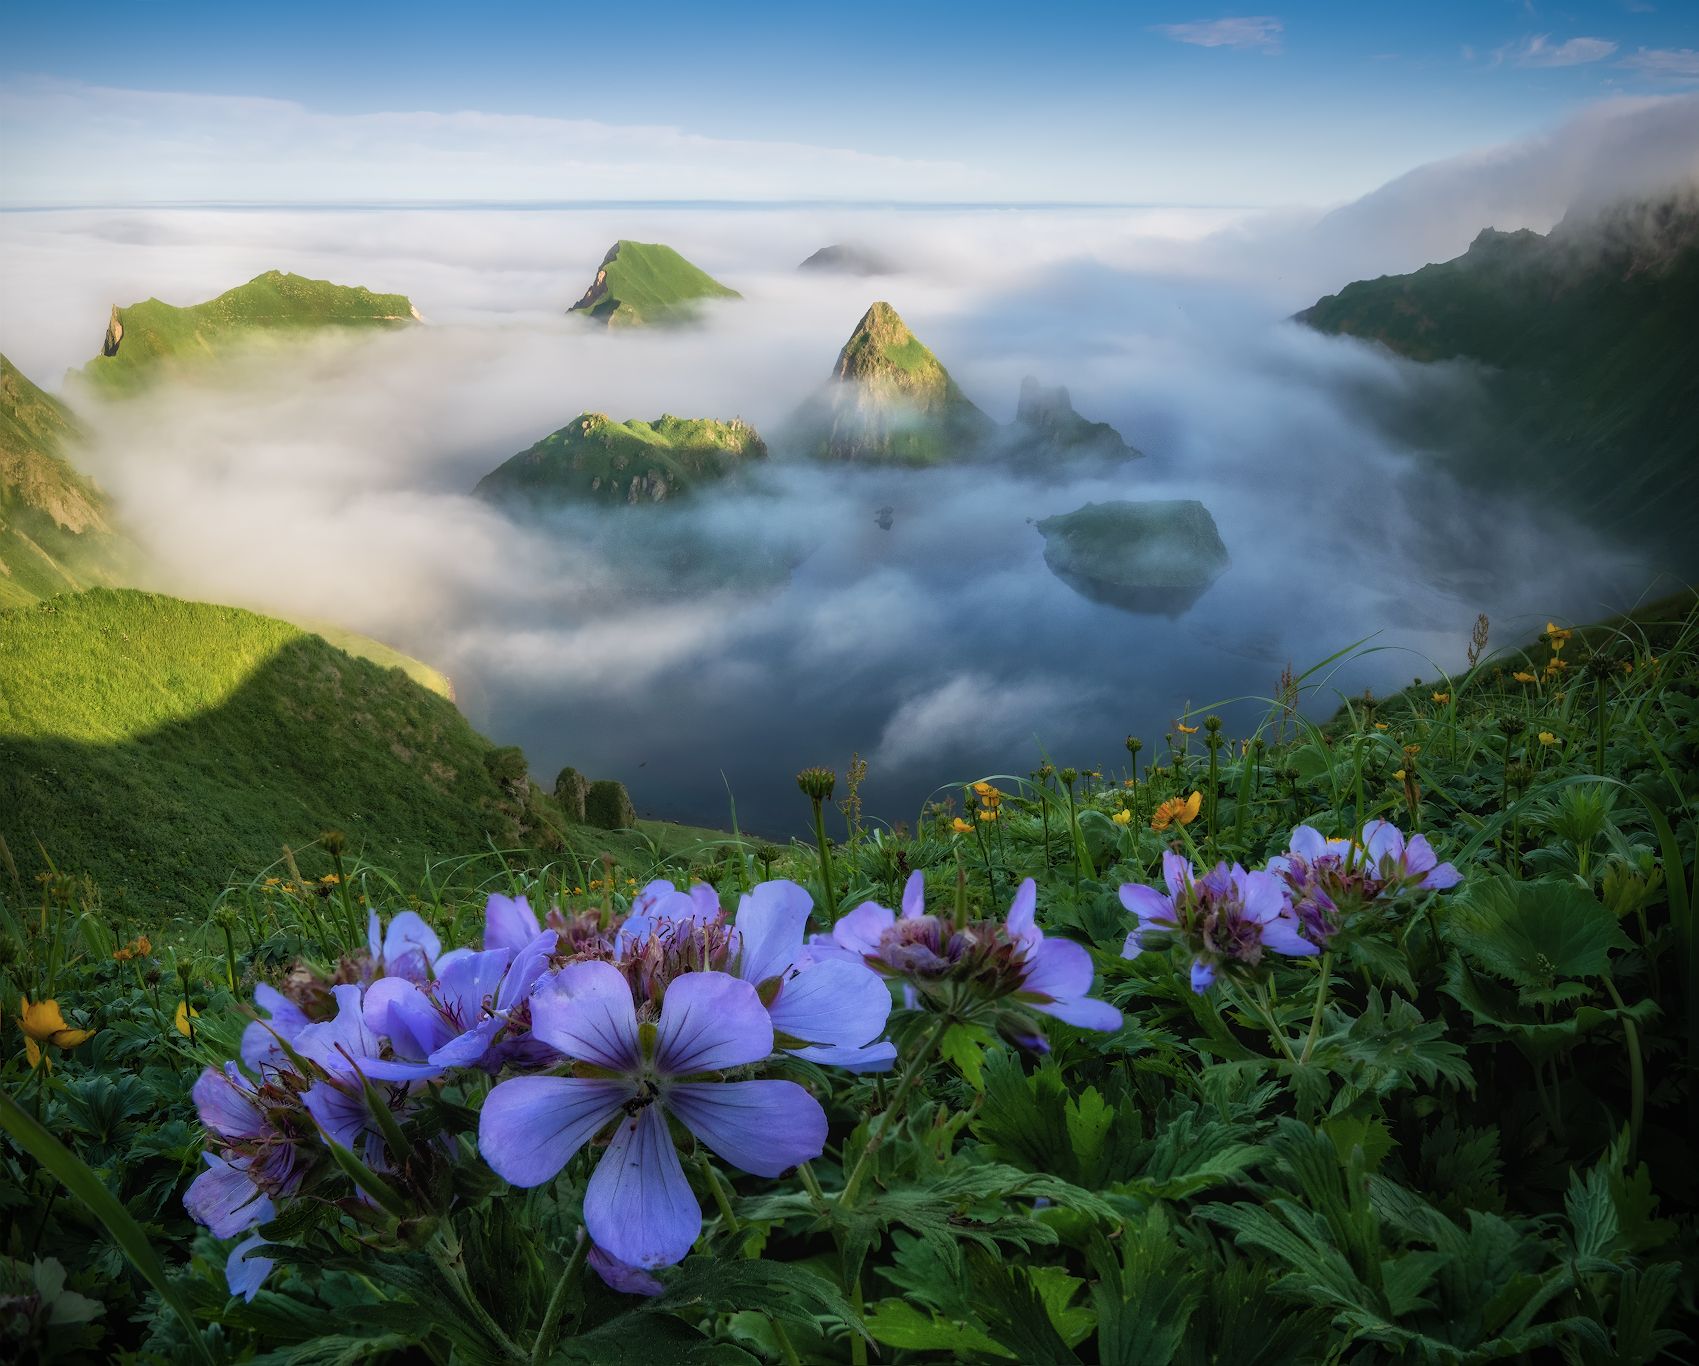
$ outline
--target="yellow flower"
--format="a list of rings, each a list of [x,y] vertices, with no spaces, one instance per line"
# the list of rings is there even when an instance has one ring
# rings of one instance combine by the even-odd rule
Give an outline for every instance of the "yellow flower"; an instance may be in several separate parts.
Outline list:
[[[987,797],[993,794],[997,791],[989,782],[981,780],[972,784],[972,790],[981,797]]]
[[[1623,660],[1625,661],[1621,661],[1621,669],[1626,674],[1632,673],[1634,665],[1629,661]]]
[[[131,950],[127,947],[117,949],[113,952],[112,956],[114,960],[120,962],[129,961],[133,955]]]
[[[1515,681],[1526,684],[1530,684],[1536,682],[1535,674],[1523,671],[1518,671],[1512,674]]]
[[[138,937],[134,944],[134,948],[136,953],[141,956],[147,956],[151,955],[151,942],[145,934]]]
[[[1176,724],[1178,730],[1183,734],[1189,735],[1197,733],[1199,727],[1195,726],[1189,726],[1182,722],[1177,721]]]
[[[191,1018],[199,1018],[200,1012],[188,1004],[187,1000],[181,1000],[178,1004],[174,1018],[174,1025],[177,1032],[185,1037],[192,1037]]]
[[[1124,826],[1129,825],[1132,819],[1132,813],[1124,809],[1114,812],[1111,818],[1115,823]]]
[[[333,886],[339,884],[341,880],[339,875],[334,872],[323,875],[319,880],[322,885],[329,885]]]
[[[959,817],[952,819],[952,828],[956,833],[961,834],[971,833],[974,827],[971,823]]]
[[[1167,829],[1172,824],[1188,825],[1196,819],[1201,808],[1201,792],[1195,791],[1184,799],[1177,797],[1165,801],[1156,809],[1151,822],[1152,829],[1159,831]]]
[[[1375,722],[1373,727],[1377,730],[1382,731],[1388,729],[1389,723],[1383,722]]]
[[[264,879],[263,885],[268,888],[274,887],[278,886],[281,880],[277,876],[272,876]]]
[[[1541,731],[1538,735],[1539,742],[1545,746],[1553,746],[1559,743],[1558,737],[1553,733],[1549,731]]]
[[[1432,692],[1431,697],[1433,703],[1441,705],[1449,703],[1452,695],[1448,692]]]
[[[74,1048],[93,1036],[95,1030],[70,1028],[64,1020],[57,1000],[51,999],[32,1004],[26,996],[21,996],[19,1023],[25,1038],[26,1057],[32,1070],[45,1061],[50,1071],[53,1062],[45,1047],[50,1044],[65,1049]]]
[[[997,810],[993,807],[986,807],[980,809],[977,813],[978,819],[983,822],[995,821],[998,815]]]
[[[1407,771],[1401,768],[1395,771],[1393,775],[1394,779],[1399,782],[1405,781],[1407,777]]]

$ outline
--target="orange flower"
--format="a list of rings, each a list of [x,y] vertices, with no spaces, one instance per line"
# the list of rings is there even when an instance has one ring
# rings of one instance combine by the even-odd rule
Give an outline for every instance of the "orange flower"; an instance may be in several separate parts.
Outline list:
[[[1451,699],[1451,692],[1436,692],[1431,693],[1431,698],[1434,704],[1443,705],[1449,703]]]
[[[1181,734],[1189,735],[1197,733],[1199,727],[1195,726],[1189,726],[1182,722],[1177,721],[1176,725]]]
[[[1162,802],[1153,814],[1151,825],[1152,829],[1159,831],[1169,828],[1171,824],[1188,825],[1196,819],[1201,809],[1201,792],[1195,791],[1186,798],[1175,797]]]
[[[31,1004],[27,996],[21,996],[19,1023],[25,1038],[26,1057],[32,1070],[45,1061],[50,1071],[53,1062],[45,1047],[50,1045],[65,1049],[76,1047],[91,1037],[96,1031],[92,1029],[76,1029],[67,1025],[56,1000],[52,999]]]
[[[981,780],[972,784],[972,790],[979,796],[983,798],[991,795],[997,791],[989,782]]]
[[[1374,727],[1376,730],[1383,731],[1387,730],[1389,723],[1383,722],[1375,722]]]
[[[952,819],[952,829],[958,834],[962,834],[971,833],[974,827],[971,823],[959,817]]]
[[[988,822],[995,821],[998,816],[997,810],[993,807],[987,806],[978,810],[977,817],[981,822]]]
[[[1523,671],[1517,671],[1512,675],[1514,680],[1521,683],[1530,684],[1536,682],[1535,674]]]

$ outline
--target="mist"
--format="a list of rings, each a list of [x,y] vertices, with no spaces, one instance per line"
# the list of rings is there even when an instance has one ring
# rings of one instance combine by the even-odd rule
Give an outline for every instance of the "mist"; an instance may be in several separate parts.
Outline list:
[[[1287,661],[1302,669],[1365,637],[1377,648],[1327,672],[1309,702],[1320,713],[1365,687],[1388,689],[1457,665],[1478,611],[1490,614],[1495,644],[1523,638],[1550,616],[1597,617],[1646,590],[1653,567],[1538,510],[1460,490],[1388,415],[1439,412],[1466,424],[1480,384],[1465,366],[1420,367],[1286,322],[1290,311],[1347,282],[1290,224],[1222,210],[918,210],[754,207],[608,210],[89,210],[0,215],[7,307],[0,347],[48,388],[96,352],[109,307],[148,297],[195,303],[271,268],[409,294],[428,326],[237,355],[204,380],[101,404],[63,385],[91,431],[84,458],[154,562],[151,588],[364,631],[444,669],[474,724],[498,742],[522,744],[545,786],[562,764],[627,781],[642,812],[723,825],[733,795],[743,828],[783,833],[801,812],[789,775],[807,765],[869,758],[868,808],[901,820],[949,783],[1056,763],[1115,766],[1130,732],[1153,753],[1186,708],[1219,703],[1231,729],[1255,721]],[[814,466],[776,440],[787,417],[822,383],[861,313],[888,299],[986,413],[1007,423],[1023,375],[1068,386],[1080,414],[1113,424],[1145,458],[1027,473],[989,464],[914,471]],[[623,417],[742,416],[775,442],[772,459],[748,481],[664,507],[515,517],[469,492],[495,466],[588,409]],[[1180,617],[1137,615],[1085,599],[1046,569],[1035,521],[1094,500],[1185,497],[1211,508],[1232,567]],[[609,332],[565,313],[617,237],[666,242],[743,294],[688,330]],[[683,533],[794,565],[788,577],[666,593],[631,570],[649,546]],[[848,240],[901,264],[900,273],[867,279],[797,274],[795,264],[821,245]],[[1371,229],[1341,258],[1406,269],[1410,243]],[[1461,167],[1454,237],[1479,230],[1476,179]]]

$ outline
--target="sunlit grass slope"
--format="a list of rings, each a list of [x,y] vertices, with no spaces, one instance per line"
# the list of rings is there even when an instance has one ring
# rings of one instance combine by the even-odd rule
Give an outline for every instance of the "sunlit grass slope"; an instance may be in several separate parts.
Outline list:
[[[587,854],[640,837],[572,827],[535,787],[488,760],[494,749],[445,697],[417,684],[405,670],[357,658],[297,626],[243,611],[132,591],[99,589],[0,614],[0,832],[27,879],[50,859],[63,871],[93,875],[108,899],[165,915],[190,888],[218,887],[268,866],[289,844],[309,871],[329,866],[311,845],[327,828],[345,831],[351,850],[417,871],[432,852],[498,847]]]
[[[713,298],[737,299],[742,296],[711,277],[669,246],[620,240],[607,252],[593,285],[573,308],[612,326],[674,321],[689,317],[696,302]]]
[[[182,308],[154,299],[114,310],[102,354],[89,362],[82,373],[98,387],[112,393],[131,392],[166,371],[182,372],[213,358],[235,343],[269,337],[288,338],[327,328],[395,328],[412,324],[418,318],[408,298],[271,270],[211,300]]]

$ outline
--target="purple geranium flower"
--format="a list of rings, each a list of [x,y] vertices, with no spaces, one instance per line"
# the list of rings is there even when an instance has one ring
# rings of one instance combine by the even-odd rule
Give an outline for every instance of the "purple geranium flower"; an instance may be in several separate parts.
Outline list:
[[[368,918],[368,947],[371,976],[398,976],[421,982],[429,978],[441,953],[441,944],[436,934],[417,913],[410,910],[398,912],[391,920],[386,931],[380,933],[380,917],[374,909]]]
[[[526,897],[509,898],[493,892],[487,900],[483,949],[488,951],[506,948],[517,954],[540,935],[542,928]]]
[[[1293,829],[1288,852],[1270,859],[1267,869],[1281,879],[1290,893],[1293,915],[1308,938],[1325,946],[1339,930],[1345,913],[1362,908],[1375,900],[1415,890],[1446,890],[1461,882],[1461,874],[1449,863],[1441,864],[1427,839],[1419,833],[1407,838],[1389,822],[1377,819],[1364,827],[1362,843],[1324,837],[1308,824]]]
[[[497,1084],[486,1100],[480,1118],[479,1149],[494,1170],[516,1186],[538,1186],[554,1178],[579,1149],[612,1122],[612,1135],[589,1183],[584,1202],[584,1223],[594,1243],[619,1262],[642,1269],[671,1264],[685,1256],[700,1230],[701,1211],[683,1173],[665,1118],[670,1113],[724,1160],[756,1175],[775,1176],[822,1153],[828,1126],[820,1104],[801,1086],[784,1080],[715,1081],[702,1076],[765,1060],[773,1051],[773,1027],[753,986],[723,972],[686,972],[667,982],[657,1017],[641,1025],[631,983],[611,963],[591,961],[566,965],[531,1001],[532,1032],[562,1054],[597,1071],[595,1076],[518,1076]]]
[[[287,1065],[287,1056],[279,1040],[293,1045],[295,1038],[309,1025],[309,1019],[302,1007],[268,984],[262,983],[255,986],[255,1004],[267,1012],[269,1018],[265,1021],[253,1020],[245,1027],[240,1044],[240,1055],[244,1063],[256,1073],[267,1067],[281,1068]]]
[[[437,980],[425,985],[403,978],[383,978],[368,987],[363,1000],[364,1021],[371,1034],[389,1039],[388,1056],[366,1055],[354,1059],[360,1071],[368,1077],[389,1081],[420,1080],[435,1077],[452,1067],[500,1064],[490,1056],[497,1037],[546,971],[557,938],[555,930],[543,930],[517,952],[505,946],[480,952],[456,951],[439,958]]]
[[[1239,865],[1220,864],[1200,878],[1188,859],[1171,851],[1164,852],[1164,874],[1169,896],[1139,884],[1124,884],[1120,889],[1121,903],[1138,918],[1139,924],[1127,937],[1121,956],[1134,959],[1143,949],[1146,934],[1176,933],[1195,954],[1190,977],[1194,993],[1208,991],[1223,963],[1255,968],[1266,949],[1293,956],[1318,953],[1317,946],[1302,936],[1281,881],[1267,871],[1249,872]]]

